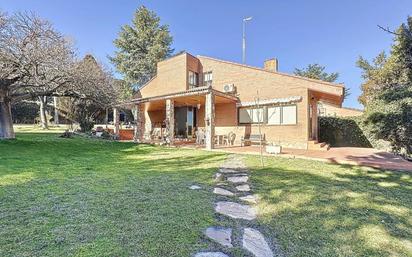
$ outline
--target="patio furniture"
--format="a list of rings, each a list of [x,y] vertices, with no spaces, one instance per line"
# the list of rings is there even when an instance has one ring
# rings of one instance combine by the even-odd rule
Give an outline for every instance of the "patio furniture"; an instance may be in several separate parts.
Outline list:
[[[196,140],[196,144],[204,144],[205,142],[205,135],[203,131],[199,131],[199,130],[195,132]]]
[[[245,146],[247,142],[248,143],[251,144],[256,143],[264,145],[266,142],[264,133],[263,135],[253,134],[249,134],[251,135],[242,136],[241,139],[241,146]]]
[[[236,134],[232,132],[229,132],[228,135],[223,136],[223,144],[226,144],[230,146],[233,145],[234,141],[236,137]]]
[[[214,143],[218,145],[221,145],[222,144],[224,139],[223,140],[224,135],[215,135],[214,138]]]

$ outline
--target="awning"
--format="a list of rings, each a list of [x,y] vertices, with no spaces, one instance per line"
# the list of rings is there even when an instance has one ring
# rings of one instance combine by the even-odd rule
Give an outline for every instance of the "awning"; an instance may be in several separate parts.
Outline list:
[[[241,102],[237,103],[237,107],[248,107],[260,105],[264,105],[281,104],[286,104],[298,102],[302,100],[302,97],[300,96],[290,96],[292,97],[282,98],[262,99],[258,101]]]

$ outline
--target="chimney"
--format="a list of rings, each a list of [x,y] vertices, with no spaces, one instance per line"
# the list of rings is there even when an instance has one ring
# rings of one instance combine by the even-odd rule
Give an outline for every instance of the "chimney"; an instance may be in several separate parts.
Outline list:
[[[265,61],[264,62],[264,69],[269,71],[276,72],[278,71],[278,60],[275,58],[271,58],[273,59],[269,59]]]

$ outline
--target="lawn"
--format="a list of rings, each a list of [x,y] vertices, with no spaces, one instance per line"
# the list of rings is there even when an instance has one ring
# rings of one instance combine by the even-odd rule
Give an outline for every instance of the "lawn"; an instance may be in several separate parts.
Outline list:
[[[137,146],[131,143],[121,143],[79,138],[63,139],[52,133],[27,133],[33,132],[31,127],[23,127],[17,135],[18,140],[0,143],[0,256],[178,256],[189,256],[198,250],[207,247],[207,243],[202,238],[202,230],[215,223],[213,207],[214,196],[211,192],[212,176],[225,156],[221,154],[146,146]],[[194,183],[204,186],[207,190],[192,191],[188,187]]]
[[[262,168],[258,159],[254,157],[249,157],[247,163],[254,171],[252,175],[253,189],[262,198],[258,205],[260,212],[259,224],[265,231],[266,235],[272,235],[272,244],[278,244],[286,256],[374,256],[378,257],[395,256],[412,256],[412,172],[383,171],[353,166],[328,164],[314,161],[277,158],[265,158],[266,167]]]
[[[229,226],[244,225],[214,214],[213,205],[218,198],[211,193],[214,184],[212,176],[226,156],[219,153],[182,149],[158,147],[80,138],[64,139],[57,136],[58,129],[53,129],[51,133],[40,133],[31,126],[17,128],[18,140],[0,142],[0,256],[138,256],[157,257],[174,256],[178,257],[189,256],[200,250],[217,247],[202,235],[202,231],[209,226],[216,225]],[[248,224],[261,230],[269,240],[270,245],[279,247],[285,256],[412,256],[412,174],[407,172],[384,171],[295,159],[265,158],[265,167],[260,167],[258,158],[250,156],[245,159],[252,171],[251,176],[252,190],[261,197],[258,207],[260,214],[257,221]],[[222,249],[232,256],[249,256],[242,249],[236,248],[231,250]],[[204,188],[195,192],[187,187],[197,183]],[[235,240],[240,240],[240,234],[235,234]]]

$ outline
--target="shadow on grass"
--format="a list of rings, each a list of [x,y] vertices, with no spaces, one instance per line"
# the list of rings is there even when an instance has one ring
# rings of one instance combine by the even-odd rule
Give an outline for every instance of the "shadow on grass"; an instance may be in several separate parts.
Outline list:
[[[76,255],[99,256],[189,256],[198,250],[207,248],[207,243],[199,240],[202,236],[202,230],[214,223],[213,196],[208,189],[213,174],[221,161],[225,158],[224,154],[190,150],[139,145],[78,138],[63,139],[53,134],[18,134],[18,140],[11,142],[0,142],[0,227],[0,256],[71,256]],[[187,187],[194,183],[200,184],[205,190],[192,191]]]
[[[353,166],[328,164],[303,160],[271,159],[266,159],[267,166],[263,168],[258,166],[258,161],[253,158],[248,158],[254,172],[252,177],[254,189],[262,197],[262,201],[259,205],[261,212],[260,220],[267,228],[267,232],[277,238],[287,256],[408,256],[412,251],[412,220],[411,216],[412,202],[412,181],[411,174],[407,172],[381,171]]]

